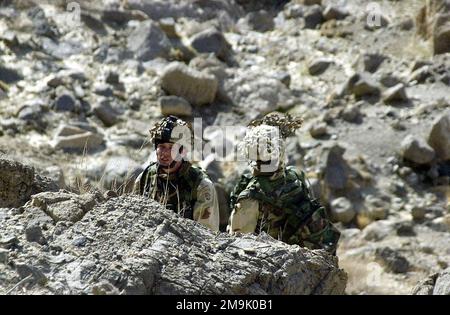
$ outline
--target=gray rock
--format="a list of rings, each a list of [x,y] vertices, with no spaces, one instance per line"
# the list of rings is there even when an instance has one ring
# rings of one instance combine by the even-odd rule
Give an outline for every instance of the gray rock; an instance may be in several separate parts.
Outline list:
[[[108,32],[103,23],[93,15],[86,12],[82,12],[84,13],[81,13],[81,21],[90,29],[98,34],[102,36],[104,36],[108,35]]]
[[[285,72],[277,72],[272,76],[275,78],[285,85],[285,86],[289,88],[290,86],[291,80],[291,76],[289,73]]]
[[[358,105],[350,105],[350,106],[346,106],[339,114],[340,117],[346,121],[352,123],[356,123],[360,121],[361,117],[361,112]]]
[[[413,72],[425,66],[431,66],[432,64],[432,63],[426,60],[418,59],[413,62],[411,66],[411,72]]]
[[[231,52],[231,45],[227,41],[224,36],[220,31],[215,28],[209,28],[193,36],[190,41],[191,47],[195,49],[199,53],[212,53],[216,55],[219,59],[226,60]]]
[[[103,21],[111,23],[112,22],[116,24],[122,25],[127,23],[132,20],[144,21],[144,20],[148,19],[148,16],[141,11],[137,10],[119,10],[111,8],[108,8],[102,11],[102,19]]]
[[[100,83],[96,83],[94,87],[94,93],[101,96],[108,97],[112,97],[114,94],[114,92],[112,88],[108,84]]]
[[[330,206],[332,216],[335,221],[341,222],[345,224],[350,223],[356,215],[356,211],[354,210],[353,206],[350,201],[346,198],[344,197],[339,197],[341,198],[334,199],[331,203],[331,208]]]
[[[394,226],[391,221],[385,220],[381,220],[379,221],[375,221],[366,226],[362,232],[362,238],[367,241],[373,242],[377,242],[382,240],[394,234]]]
[[[34,179],[34,168],[15,161],[1,158],[0,161],[0,207],[6,207],[10,208],[15,207],[19,207],[25,204],[29,199],[32,191],[32,187]]]
[[[310,29],[316,29],[318,25],[320,25],[324,20],[322,13],[322,8],[318,5],[313,5],[311,6],[306,8],[304,13],[303,16],[305,24],[305,28]]]
[[[174,18],[172,17],[168,17],[159,20],[159,25],[165,34],[170,38],[177,38],[178,36],[176,29],[176,23]]]
[[[364,70],[365,71],[372,73],[376,72],[379,67],[387,57],[381,54],[377,53],[368,53],[370,54],[366,54],[363,56]]]
[[[442,160],[450,160],[450,112],[446,112],[434,121],[430,132],[428,138],[428,143],[435,151],[438,158]]]
[[[55,136],[60,137],[69,136],[73,135],[82,134],[86,132],[87,131],[83,129],[76,126],[64,124],[63,124],[59,126],[55,133]]]
[[[436,281],[433,292],[433,295],[450,295],[450,268],[447,268],[447,269],[440,273]]]
[[[409,270],[410,266],[408,260],[396,251],[388,247],[380,247],[382,248],[377,248],[375,253],[376,259],[382,263],[388,271],[395,273],[405,273]]]
[[[170,41],[158,25],[158,24],[152,21],[144,21],[129,35],[127,46],[129,50],[133,52],[140,61],[148,61],[158,57],[164,58],[168,58],[170,53],[171,45]]]
[[[319,75],[326,71],[326,70],[330,65],[332,63],[331,61],[327,59],[320,58],[311,61],[308,66],[308,70],[311,75]]]
[[[345,189],[347,185],[349,174],[349,168],[343,156],[345,152],[344,148],[337,144],[331,144],[323,149],[321,156],[321,164],[324,168],[324,172],[323,176],[326,184],[329,188],[338,190],[341,189]]]
[[[59,186],[57,181],[54,180],[48,177],[40,175],[41,174],[35,174],[35,178],[32,187],[32,194],[41,193],[39,192],[48,191],[57,191],[61,188],[63,188],[63,186]]]
[[[277,79],[263,74],[259,71],[248,71],[245,69],[240,69],[231,76],[227,77],[224,81],[223,89],[226,94],[232,103],[239,107],[243,113],[249,119],[254,119],[260,115],[265,114],[278,109],[282,110],[286,110],[294,106],[297,100],[289,89]]]
[[[91,193],[80,195],[64,192],[43,192],[32,196],[30,206],[39,208],[47,214],[55,223],[61,221],[67,221],[76,222],[82,219],[84,215],[94,207],[98,203],[103,202],[103,196],[99,193]]]
[[[390,103],[397,102],[401,102],[408,101],[408,97],[406,93],[405,87],[403,83],[400,83],[390,88],[384,92],[382,98],[384,102],[388,104]]]
[[[431,76],[431,70],[430,66],[424,66],[414,71],[413,71],[408,78],[408,82],[416,81],[418,83],[422,83],[428,78]]]
[[[3,65],[0,65],[0,81],[2,81],[7,84],[12,84],[17,82],[23,79],[23,76],[16,70],[12,69],[8,67],[4,67]]]
[[[380,81],[384,86],[390,88],[402,83],[402,81],[397,77],[391,73],[386,73],[381,75]]]
[[[8,250],[1,248],[0,249],[0,264],[4,264],[4,265],[8,264],[8,258],[9,250]]]
[[[386,218],[388,214],[388,205],[382,200],[373,195],[367,195],[365,199],[365,206],[367,210],[367,212],[371,220],[381,220],[386,219]]]
[[[20,243],[17,237],[15,236],[8,236],[0,238],[0,247],[4,249],[11,249],[15,247]]]
[[[308,130],[310,134],[313,138],[319,138],[327,134],[327,124],[324,122],[316,122],[318,123],[313,123]]]
[[[104,143],[104,139],[102,135],[88,131],[81,134],[72,135],[60,137],[55,137],[53,143],[53,147],[57,149],[62,149],[69,152],[75,151],[76,152],[83,152],[85,149],[89,151],[99,149]]]
[[[160,108],[162,115],[167,116],[171,115],[180,116],[192,116],[192,106],[184,99],[180,97],[174,96],[164,96],[159,99]]]
[[[351,84],[350,88],[353,94],[358,97],[361,97],[369,95],[377,95],[381,92],[377,84],[368,73],[363,73],[359,74],[358,74],[354,77],[353,78],[354,82],[355,83]]]
[[[161,79],[161,85],[164,90],[173,95],[179,96],[184,98],[194,105],[203,105],[212,103],[215,98],[218,86],[218,82],[216,78],[209,74],[195,70],[179,62],[173,62],[166,67]]]
[[[105,82],[109,84],[116,85],[120,83],[120,76],[117,72],[111,71],[106,75]]]
[[[40,173],[45,176],[49,178],[56,183],[59,188],[65,188],[65,181],[64,172],[62,168],[58,166],[50,166],[48,167],[47,167],[42,171]]]
[[[436,273],[419,282],[413,289],[411,293],[413,295],[432,295],[433,293],[434,288],[436,280],[439,275],[440,274]]]
[[[148,140],[144,136],[137,134],[128,134],[124,135],[111,135],[110,140],[117,145],[119,145],[129,147],[136,149],[141,149],[144,147]]]
[[[271,14],[264,10],[254,11],[247,14],[240,22],[240,24],[243,24],[243,29],[248,29],[260,32],[267,32],[273,30],[275,25]]]
[[[75,111],[76,107],[76,101],[74,97],[69,93],[59,95],[56,99],[53,106],[54,110],[59,111],[66,111],[71,112]]]
[[[119,113],[113,108],[108,100],[102,100],[93,106],[93,113],[101,120],[106,127],[110,127],[116,124],[119,120]]]
[[[418,221],[422,221],[424,218],[425,220],[426,210],[424,207],[421,206],[414,206],[411,210],[411,214],[413,218],[413,220]]]
[[[443,271],[439,273],[436,273],[419,282],[416,286],[412,291],[412,295],[450,295],[450,268],[448,268]]]
[[[24,121],[30,122],[35,121],[41,119],[43,114],[43,110],[42,106],[38,105],[32,105],[30,106],[25,106],[20,109],[17,116],[20,119]]]
[[[435,155],[433,148],[428,145],[424,140],[417,138],[409,134],[401,143],[401,153],[404,158],[410,161],[420,164],[428,164],[434,159]]]
[[[414,223],[411,221],[402,221],[395,224],[397,236],[403,236],[407,237],[416,236],[416,233],[414,229]]]
[[[290,294],[344,294],[347,277],[346,273],[338,267],[338,259],[321,250],[312,251],[298,246],[290,246],[263,234],[259,236],[249,235],[230,236],[224,233],[214,233],[194,221],[181,218],[172,211],[168,211],[155,202],[139,196],[121,196],[97,205],[79,221],[61,230],[50,243],[48,247],[61,249],[58,256],[43,256],[38,248],[26,244],[26,250],[19,252],[17,257],[21,269],[17,271],[22,279],[33,272],[44,279],[51,277],[52,281],[34,281],[27,286],[27,292],[31,294],[46,290],[60,294],[90,294],[101,291],[118,292],[125,294]]]
[[[343,7],[337,6],[329,5],[324,9],[323,14],[323,16],[325,20],[334,20],[332,19],[339,20],[344,19],[345,17],[349,15],[349,14]]]
[[[26,238],[28,242],[35,242],[41,245],[47,244],[41,228],[39,225],[35,224],[30,224],[26,227],[25,232]]]
[[[289,2],[285,7],[283,13],[286,19],[294,19],[298,18],[303,17],[304,11],[304,7],[300,5],[295,3]]]

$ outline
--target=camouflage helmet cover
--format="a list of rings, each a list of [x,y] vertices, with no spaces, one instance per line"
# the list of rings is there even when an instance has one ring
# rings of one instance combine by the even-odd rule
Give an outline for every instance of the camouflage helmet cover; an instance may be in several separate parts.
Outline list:
[[[270,167],[265,169],[273,168],[273,172],[277,169],[284,168],[285,164],[285,138],[294,134],[296,129],[298,129],[302,124],[302,119],[293,117],[288,114],[285,115],[276,113],[266,115],[263,119],[254,120],[249,124],[249,128],[241,144],[241,150],[249,161],[253,169],[261,167],[261,162],[267,163],[271,163]]]
[[[165,143],[178,143],[184,146],[189,146],[192,142],[192,129],[189,123],[175,116],[169,116],[165,117],[155,124],[153,128],[149,130],[151,143],[152,142],[156,148],[157,144]]]

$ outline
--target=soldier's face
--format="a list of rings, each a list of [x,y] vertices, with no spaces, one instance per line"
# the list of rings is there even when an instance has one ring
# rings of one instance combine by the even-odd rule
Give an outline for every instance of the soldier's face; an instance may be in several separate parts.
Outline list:
[[[178,144],[168,143],[160,143],[162,144],[158,144],[156,151],[157,158],[159,163],[163,166],[169,166],[174,161],[181,161],[180,151],[180,147]]]

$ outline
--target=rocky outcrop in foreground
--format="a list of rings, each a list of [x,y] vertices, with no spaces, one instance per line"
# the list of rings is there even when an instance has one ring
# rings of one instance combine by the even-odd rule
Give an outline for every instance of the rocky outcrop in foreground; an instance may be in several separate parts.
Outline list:
[[[420,282],[413,290],[412,295],[450,295],[450,268],[448,268],[441,273],[437,273],[432,275],[426,279]]]
[[[53,209],[59,210],[57,193],[49,194],[45,192],[32,197],[31,202],[20,208],[0,208],[0,292],[11,294],[241,294],[344,294],[347,276],[343,270],[338,268],[337,259],[320,250],[312,251],[295,246],[290,246],[275,240],[266,235],[257,236],[249,235],[233,237],[223,233],[215,234],[193,221],[184,219],[162,208],[156,203],[138,196],[121,196],[104,201],[99,197],[87,197],[61,192],[61,202],[66,205],[66,211],[59,211],[59,216],[50,215]],[[94,203],[93,209],[83,215],[82,209],[90,209]],[[80,220],[74,223],[70,221],[81,216]],[[77,215],[70,214],[73,208]]]

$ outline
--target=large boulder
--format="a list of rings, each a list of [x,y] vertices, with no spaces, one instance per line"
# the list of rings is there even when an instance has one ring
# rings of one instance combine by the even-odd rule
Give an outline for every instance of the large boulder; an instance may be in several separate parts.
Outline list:
[[[243,69],[234,70],[227,72],[228,76],[224,79],[223,86],[223,91],[233,104],[240,108],[243,113],[250,120],[276,110],[286,110],[294,106],[298,100],[289,88],[279,80],[273,77],[264,74],[257,70]]]
[[[158,25],[158,24],[152,21],[144,21],[129,36],[127,45],[129,50],[133,52],[138,59],[142,61],[148,61],[157,57],[168,58],[171,48],[171,44],[168,38]]]
[[[103,99],[94,105],[93,109],[93,113],[99,118],[106,127],[110,127],[117,123],[119,121],[119,117],[120,113],[114,108],[112,107],[110,102],[106,99]]]
[[[427,39],[431,39],[433,47],[433,52],[435,55],[450,52],[450,0],[427,0],[425,6],[420,11],[416,20],[418,34]]]
[[[428,138],[428,143],[435,151],[438,158],[442,160],[450,160],[450,112],[446,112],[435,120],[432,126],[431,131]]]
[[[32,187],[34,180],[34,168],[23,164],[19,162],[1,158],[0,161],[0,208],[5,207],[19,207],[29,200],[32,191]]]
[[[231,50],[231,45],[227,41],[224,36],[220,31],[215,28],[210,28],[194,35],[191,39],[191,47],[195,49],[199,53],[212,53],[222,60],[226,60],[230,56]]]
[[[93,193],[84,194],[84,196],[62,191],[57,192],[43,192],[32,196],[31,199],[30,205],[39,208],[47,214],[54,222],[65,221],[76,222],[80,220],[87,212],[91,210],[96,203],[101,201],[102,199],[101,195]]]
[[[450,295],[450,268],[448,268],[440,273],[434,274],[422,281],[413,289],[412,294],[415,295]]]
[[[345,197],[341,197],[332,201],[330,209],[331,209],[331,213],[334,220],[347,224],[351,222],[355,216],[356,215],[356,211],[355,211],[353,206],[350,201],[346,198]]]
[[[184,99],[180,97],[176,96],[164,96],[159,98],[159,102],[161,113],[165,116],[173,115],[178,116],[192,116],[192,112],[193,110],[191,104]]]
[[[175,95],[184,98],[194,105],[203,105],[212,103],[215,99],[218,86],[218,81],[213,75],[193,69],[180,62],[173,62],[166,67],[163,74],[162,73],[161,84],[162,88],[172,95]]]
[[[350,169],[346,161],[343,156],[345,152],[345,148],[338,144],[330,144],[324,148],[320,157],[320,163],[323,169],[323,178],[327,187],[333,190],[341,190],[346,188],[349,179]]]
[[[369,95],[376,95],[380,94],[380,90],[378,84],[370,74],[366,72],[362,72],[364,73],[357,74],[350,79],[349,84],[350,89],[353,94],[357,97],[361,97]]]
[[[90,126],[81,126],[85,128],[81,128],[78,126],[68,125],[62,124],[58,128],[55,134],[52,144],[55,149],[61,149],[68,152],[83,152],[94,151],[100,148],[104,144],[104,140],[103,135],[97,133],[95,128],[91,128]]]
[[[407,160],[414,162],[418,164],[426,164],[430,163],[433,159],[435,155],[434,151],[423,139],[419,139],[409,134],[401,143],[401,153],[403,157]]]
[[[4,248],[9,251],[1,253],[10,264],[0,264],[0,289],[11,288],[22,279],[29,278],[11,291],[18,292],[26,285],[27,294],[221,294],[344,294],[347,278],[346,272],[338,268],[337,258],[321,250],[313,251],[296,246],[291,246],[273,239],[265,234],[259,236],[249,235],[230,236],[224,233],[215,233],[194,221],[181,218],[176,214],[163,208],[155,202],[140,196],[123,196],[110,199],[106,202],[96,206],[73,225],[60,223],[37,234],[46,238],[47,245],[51,252],[42,252],[42,245],[34,241],[29,243],[24,232],[14,228],[11,223],[28,225],[28,217],[14,214],[0,215],[0,229],[7,237],[0,238]],[[28,207],[25,211],[37,211],[35,207]],[[13,255],[8,253],[11,248],[16,248]]]

